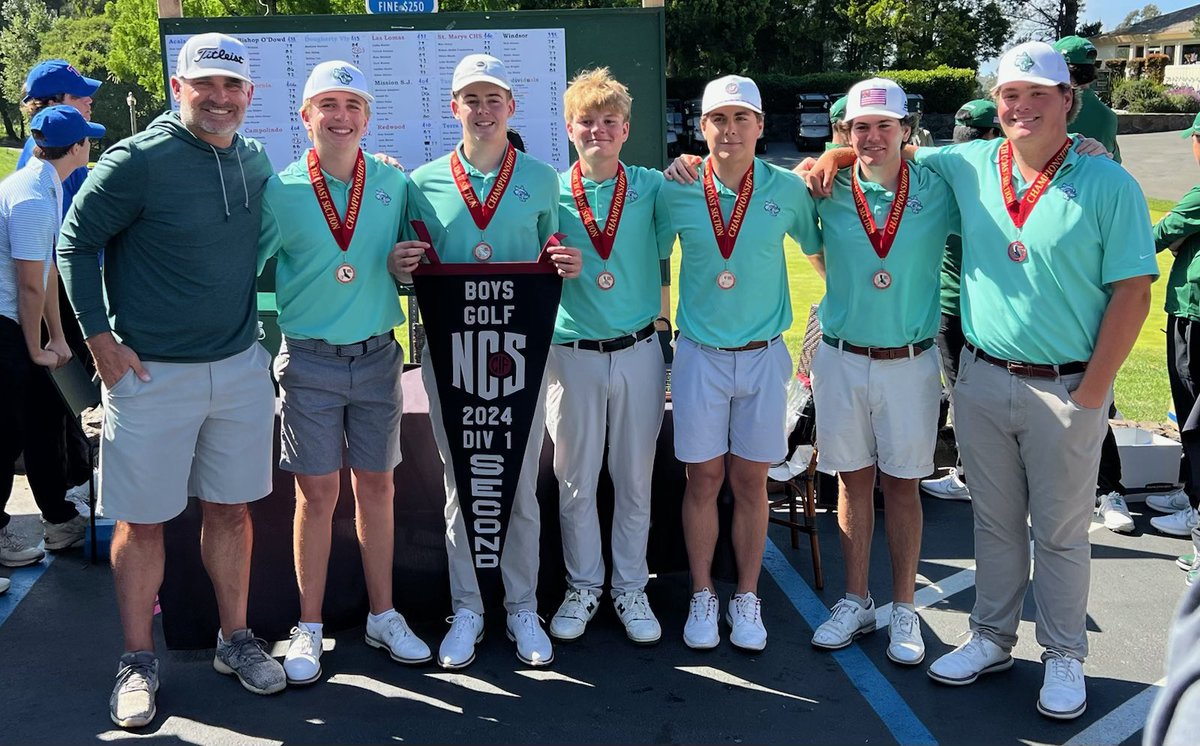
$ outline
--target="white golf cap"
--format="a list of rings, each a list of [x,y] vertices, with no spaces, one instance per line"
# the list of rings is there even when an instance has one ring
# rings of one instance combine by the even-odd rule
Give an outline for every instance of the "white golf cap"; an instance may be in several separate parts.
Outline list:
[[[504,65],[498,58],[486,54],[478,53],[465,56],[455,68],[452,80],[452,94],[456,94],[470,84],[481,82],[491,83],[509,91],[513,90]]]
[[[1000,59],[994,91],[1005,84],[1016,82],[1027,82],[1041,85],[1054,86],[1062,84],[1070,84],[1070,75],[1065,58],[1049,44],[1039,41],[1029,41],[1016,46],[1006,52]]]
[[[252,83],[246,47],[241,41],[231,36],[217,33],[206,33],[190,37],[180,50],[177,60],[175,76],[182,79],[193,79],[211,76],[224,76],[236,78]]]
[[[375,99],[368,89],[368,85],[364,75],[356,66],[344,61],[334,60],[321,63],[314,67],[305,84],[303,99],[307,101],[321,94],[334,91],[346,92],[359,96],[369,103]]]
[[[889,79],[877,77],[861,81],[853,86],[848,93],[844,121],[849,122],[860,116],[881,116],[902,119],[908,115],[907,96],[901,87],[895,82]]]
[[[763,114],[761,94],[757,85],[751,78],[734,75],[728,75],[709,82],[706,86],[702,100],[702,115],[706,115],[713,110],[726,106],[737,106],[746,108],[758,114]]]

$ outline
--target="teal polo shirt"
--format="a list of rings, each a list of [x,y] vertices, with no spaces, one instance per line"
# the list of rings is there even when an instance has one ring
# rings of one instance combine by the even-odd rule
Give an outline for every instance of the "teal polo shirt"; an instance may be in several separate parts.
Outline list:
[[[1056,364],[1089,360],[1112,292],[1112,283],[1133,277],[1158,275],[1146,202],[1134,178],[1109,158],[1080,156],[1072,150],[1020,231],[1013,225],[1000,192],[998,154],[1003,138],[938,148],[919,148],[916,159],[945,178],[958,200],[964,232],[961,303],[964,334],[971,343],[995,356],[1037,364]],[[1022,263],[1010,260],[1007,247],[1020,237],[1029,254]],[[1019,198],[1029,188],[1014,167],[1014,184]]]
[[[263,217],[258,249],[258,270],[260,274],[269,257],[276,256],[276,297],[279,327],[285,336],[301,339],[319,339],[334,344],[348,344],[388,332],[405,320],[393,278],[387,268],[387,257],[398,239],[414,239],[407,221],[419,218],[427,222],[435,238],[441,231],[432,208],[405,173],[366,156],[366,183],[358,221],[349,249],[343,253],[333,236],[316,199],[307,170],[307,150],[304,156],[267,181],[263,199]],[[324,173],[338,216],[344,220],[350,185]],[[356,268],[354,281],[343,284],[335,278],[335,269],[345,262]]]
[[[816,200],[813,221],[819,218],[821,233],[825,239],[826,293],[818,310],[824,334],[856,345],[878,347],[896,347],[933,338],[937,332],[940,319],[939,290],[941,265],[947,236],[958,232],[958,208],[946,182],[930,169],[908,163],[910,178],[908,199],[895,239],[885,260],[879,259],[859,219],[853,197],[850,169],[842,170],[835,180],[831,198]],[[894,204],[895,193],[878,184],[864,180],[859,181],[876,224],[882,229]],[[892,284],[882,291],[873,284],[873,275],[882,268],[892,276]],[[820,246],[803,245],[805,254],[819,254]]]
[[[754,192],[727,268],[736,275],[736,285],[727,291],[717,287],[716,276],[726,268],[714,235],[701,182],[709,163],[707,159],[700,166],[700,179],[687,186],[670,180],[662,186],[656,208],[664,222],[660,243],[678,237],[682,248],[677,325],[683,335],[700,344],[715,347],[740,347],[752,341],[772,339],[790,326],[792,319],[783,236],[790,235],[803,246],[820,246],[820,237],[811,220],[812,200],[802,180],[794,173],[754,159]],[[714,178],[723,219],[727,222],[736,199],[738,183],[729,187]]]
[[[447,235],[436,247],[440,260],[449,263],[476,263],[472,250],[483,239],[494,249],[490,262],[531,262],[536,260],[544,243],[559,229],[558,176],[551,166],[518,151],[512,177],[496,211],[484,232],[477,227],[453,179],[449,153],[415,170],[411,177],[432,205]],[[500,169],[486,174],[473,167],[466,159],[460,142],[456,149],[476,195],[482,202],[489,195]]]
[[[661,303],[661,279],[660,260],[669,257],[673,241],[659,246],[655,203],[664,178],[660,171],[626,165],[626,199],[607,268],[617,281],[609,290],[602,290],[595,281],[605,265],[584,228],[571,189],[571,169],[559,176],[559,230],[567,236],[566,244],[580,249],[583,259],[582,272],[577,281],[565,283],[555,326],[554,343],[608,339],[632,333],[645,327],[659,315]],[[599,182],[583,177],[581,182],[590,207],[601,230],[606,228],[617,177]]]

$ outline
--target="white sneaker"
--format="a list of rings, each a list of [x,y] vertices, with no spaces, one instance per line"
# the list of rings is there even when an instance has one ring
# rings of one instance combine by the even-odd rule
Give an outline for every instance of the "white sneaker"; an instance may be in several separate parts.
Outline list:
[[[517,657],[525,664],[536,667],[548,665],[553,662],[554,655],[551,641],[542,628],[540,619],[534,610],[522,609],[514,614],[510,613],[507,618],[507,632],[509,639],[515,641],[517,648]]]
[[[307,685],[315,682],[320,678],[322,671],[320,661],[322,649],[322,632],[312,631],[298,625],[292,628],[289,646],[284,659],[283,667],[289,685]]]
[[[811,644],[816,647],[829,650],[834,650],[846,647],[859,637],[876,630],[876,611],[873,599],[868,598],[868,606],[864,608],[854,601],[843,597],[831,609],[831,617],[817,628],[812,638]]]
[[[44,557],[44,551],[38,546],[31,546],[24,542],[13,530],[11,524],[0,529],[0,565],[11,567],[22,567],[36,563]]]
[[[1146,494],[1145,499],[1145,504],[1155,511],[1166,514],[1171,514],[1190,507],[1189,498],[1182,488],[1179,488],[1167,493],[1155,494]]]
[[[0,595],[2,595],[8,591],[11,584],[11,581],[7,578],[0,578]]]
[[[939,478],[920,480],[920,489],[931,496],[940,499],[962,501],[970,501],[971,497],[967,486],[960,478],[955,467],[946,468],[947,474]]]
[[[1014,664],[1011,655],[996,644],[978,633],[973,633],[968,641],[949,653],[942,656],[932,664],[928,670],[928,675],[936,681],[945,684],[959,686],[974,683],[980,675],[1008,670]]]
[[[1048,651],[1043,655],[1044,671],[1044,681],[1037,704],[1038,711],[1048,717],[1063,720],[1070,720],[1078,717],[1086,710],[1086,686],[1081,662],[1053,651]]]
[[[1151,526],[1160,532],[1168,535],[1185,537],[1189,536],[1200,520],[1200,516],[1197,511],[1189,507],[1169,515],[1155,517],[1150,520]]]
[[[625,629],[628,639],[635,643],[647,645],[657,643],[661,638],[661,625],[651,610],[646,593],[642,590],[624,592],[614,599],[614,607]]]
[[[80,514],[65,522],[57,524],[51,523],[43,519],[42,523],[44,535],[44,546],[47,551],[59,551],[82,545],[89,526],[89,519]]]
[[[889,627],[889,645],[887,649],[887,655],[890,660],[902,665],[916,665],[923,661],[925,654],[925,647],[922,636],[919,616],[915,611],[893,604]]]
[[[684,627],[683,636],[685,644],[690,648],[703,650],[715,648],[720,640],[718,627],[719,611],[717,598],[707,587],[692,595],[689,607],[689,615]]]
[[[731,628],[730,641],[735,647],[750,651],[763,651],[767,641],[767,633],[761,619],[760,599],[752,592],[733,595],[727,608],[726,618]]]
[[[550,634],[558,640],[569,641],[577,639],[582,636],[589,621],[594,617],[599,605],[599,598],[590,590],[582,590],[568,589],[564,600],[550,622]]]
[[[374,621],[368,616],[365,634],[365,642],[372,647],[387,650],[393,660],[406,664],[420,664],[432,660],[430,648],[417,636],[413,633],[400,613],[393,610],[382,619]]]
[[[470,665],[475,659],[475,646],[483,639],[484,631],[483,616],[465,608],[457,611],[455,615],[446,619],[451,625],[439,648],[438,665],[446,669],[459,669]]]
[[[1132,533],[1136,528],[1124,498],[1116,492],[1111,492],[1099,497],[1095,513],[1103,519],[1105,527],[1112,531],[1122,533]]]

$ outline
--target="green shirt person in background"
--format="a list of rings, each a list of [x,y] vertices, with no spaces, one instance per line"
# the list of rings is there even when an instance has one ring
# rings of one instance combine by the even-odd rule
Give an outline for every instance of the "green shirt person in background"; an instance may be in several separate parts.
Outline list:
[[[843,95],[832,104],[829,110],[829,114],[832,138],[830,142],[826,143],[825,150],[829,150],[848,145],[846,136],[839,131],[837,124],[844,120],[847,103],[847,96]]]
[[[1192,188],[1153,228],[1156,250],[1170,249],[1175,255],[1167,283],[1165,309],[1168,315],[1167,350],[1167,367],[1173,402],[1177,413],[1183,451],[1183,488],[1164,495],[1147,496],[1147,506],[1166,515],[1153,518],[1150,523],[1155,529],[1168,534],[1191,537],[1195,547],[1200,547],[1200,528],[1196,509],[1200,492],[1200,408],[1198,404],[1200,365],[1200,311],[1200,185]],[[1194,158],[1200,164],[1200,114],[1183,134],[1190,139]],[[1200,566],[1193,551],[1186,583],[1193,584],[1200,573]]]
[[[935,340],[942,357],[943,374],[946,384],[944,397],[949,397],[957,376],[958,363],[965,339],[963,335],[960,304],[960,293],[962,258],[962,237],[953,233],[947,238],[940,274],[940,295],[941,319]],[[953,141],[957,144],[980,140],[988,140],[1003,136],[994,100],[978,99],[964,103],[955,115]],[[956,442],[956,464],[940,477],[922,480],[920,486],[924,493],[939,499],[969,501],[970,494],[964,480],[961,458],[957,456]]]
[[[1089,41],[1079,36],[1066,36],[1054,43],[1053,47],[1062,54],[1067,63],[1072,83],[1078,90],[1081,103],[1078,114],[1071,124],[1072,131],[1100,141],[1108,150],[1117,163],[1122,163],[1117,137],[1117,115],[1089,88],[1096,79],[1097,48]]]

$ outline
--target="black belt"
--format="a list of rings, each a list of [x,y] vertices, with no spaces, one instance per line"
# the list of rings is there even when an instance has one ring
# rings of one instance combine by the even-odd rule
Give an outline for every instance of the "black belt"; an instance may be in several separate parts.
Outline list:
[[[286,344],[290,348],[297,348],[323,355],[341,357],[355,357],[365,355],[389,344],[394,342],[394,332],[387,332],[361,341],[347,344],[332,344],[323,340],[309,339],[296,339],[285,337]]]
[[[891,360],[912,358],[933,346],[934,340],[928,339],[902,346],[892,347],[866,347],[852,344],[824,334],[822,338],[825,343],[841,350],[879,360]]]
[[[560,346],[605,353],[614,352],[626,349],[641,341],[645,340],[655,332],[654,323],[652,322],[645,327],[632,334],[603,340],[579,340],[567,343],[560,343]]]
[[[1010,374],[1025,377],[1034,378],[1053,379],[1061,376],[1082,373],[1087,369],[1087,363],[1078,361],[1055,365],[1045,364],[1034,364],[1018,361],[1006,360],[989,354],[966,341],[963,346],[978,358],[992,364],[1006,369]]]
[[[767,340],[756,340],[739,347],[721,347],[715,348],[721,351],[732,352],[751,351],[765,348],[771,343]]]

